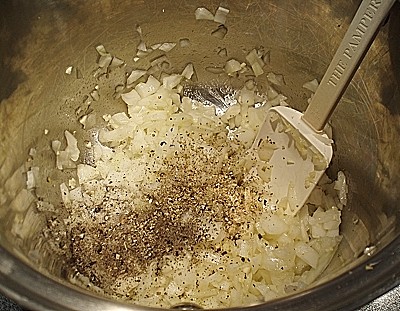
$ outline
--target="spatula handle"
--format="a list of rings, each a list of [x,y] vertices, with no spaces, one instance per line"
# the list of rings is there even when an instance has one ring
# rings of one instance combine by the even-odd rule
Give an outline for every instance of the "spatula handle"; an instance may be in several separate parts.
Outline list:
[[[324,128],[340,99],[355,73],[374,39],[382,23],[396,0],[363,0],[352,21],[317,90],[303,116],[303,120],[318,132]]]

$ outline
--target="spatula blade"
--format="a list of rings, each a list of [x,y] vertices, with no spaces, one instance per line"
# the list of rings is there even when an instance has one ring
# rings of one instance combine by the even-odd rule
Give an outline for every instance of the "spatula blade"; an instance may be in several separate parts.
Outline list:
[[[263,140],[268,139],[274,143],[275,149],[269,161],[271,168],[271,180],[269,186],[271,193],[271,198],[270,205],[285,209],[285,213],[292,215],[296,214],[305,203],[307,199],[329,165],[333,155],[332,140],[325,134],[316,132],[302,120],[302,113],[294,109],[287,107],[280,106],[271,108],[268,112],[266,119],[255,140],[252,148],[257,151],[262,145]]]

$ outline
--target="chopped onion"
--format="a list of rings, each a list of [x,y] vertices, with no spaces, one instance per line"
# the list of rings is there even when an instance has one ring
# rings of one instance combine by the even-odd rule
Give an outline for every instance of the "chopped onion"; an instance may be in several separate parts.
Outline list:
[[[234,59],[231,59],[227,61],[224,68],[225,72],[229,75],[231,75],[236,72],[240,71],[242,68],[242,66],[240,62]]]
[[[256,49],[251,50],[247,56],[246,55],[246,60],[248,61],[251,66],[256,77],[264,73],[263,69],[261,68],[265,65],[264,64],[263,60],[259,57],[257,52]]]
[[[155,43],[157,44],[153,44],[151,47],[152,50],[156,50],[160,48],[159,47],[163,44],[161,43]]]
[[[303,83],[303,88],[307,89],[314,93],[315,93],[317,89],[319,84],[317,80],[318,79],[314,79],[310,81],[305,83],[304,85]]]
[[[97,89],[94,89],[90,94],[91,98],[95,101],[98,101],[100,99],[100,95]]]
[[[110,68],[114,68],[121,67],[125,62],[121,59],[117,57],[113,57],[110,65]]]
[[[161,44],[161,45],[158,49],[162,51],[167,52],[171,51],[176,45],[176,43],[169,43],[168,42]]]
[[[70,75],[72,73],[73,67],[74,66],[68,66],[65,71],[66,74]]]
[[[194,73],[194,68],[192,63],[188,63],[182,72],[181,75],[185,78],[189,80],[190,80]]]
[[[224,8],[219,6],[216,12],[214,17],[214,21],[221,24],[225,24],[227,15],[229,13],[229,9]]]
[[[273,235],[280,235],[288,231],[289,228],[282,218],[276,215],[272,214],[272,215],[268,216],[261,220],[261,225],[265,233]]]
[[[317,251],[316,251],[310,246],[303,242],[298,242],[295,248],[296,254],[297,256],[303,260],[313,268],[317,268],[319,257],[320,257]]]
[[[132,71],[128,77],[127,80],[127,84],[129,85],[135,82],[147,73],[145,70],[132,70]]]
[[[144,98],[155,93],[159,88],[161,84],[158,80],[151,75],[150,75],[146,83],[139,83],[135,88],[135,89],[141,97],[142,98]]]
[[[283,75],[280,74],[276,74],[272,72],[271,72],[267,74],[267,77],[268,81],[274,84],[279,86],[284,85],[284,82]]]
[[[344,205],[344,206],[347,205],[347,198],[348,188],[345,174],[341,171],[338,172],[337,181],[335,181],[334,189],[338,191],[338,192],[340,203]]]
[[[142,36],[142,29],[140,25],[137,25],[136,28],[137,33],[138,31],[139,36]]]
[[[30,148],[29,152],[29,156],[33,157],[37,154],[37,150],[34,148]]]
[[[190,40],[187,38],[183,38],[179,40],[179,43],[180,47],[186,47],[190,46]]]
[[[67,204],[71,202],[69,196],[69,191],[68,187],[65,183],[61,183],[63,184],[60,184],[60,188],[62,200],[64,204]]]
[[[77,174],[79,182],[80,185],[89,181],[100,177],[100,175],[99,171],[95,168],[91,166],[84,164],[79,164],[77,167]]]
[[[146,45],[144,41],[140,41],[137,47],[137,50],[140,51],[146,52],[147,50],[147,49]]]
[[[158,66],[160,67],[162,63],[166,62],[169,63],[168,57],[164,54],[156,58],[151,61],[151,66],[153,67]]]
[[[214,20],[214,15],[207,9],[203,7],[200,7],[195,10],[195,14],[196,20]]]
[[[227,110],[224,115],[228,120],[233,117],[239,114],[240,112],[241,106],[239,104],[235,104],[235,105],[230,106]]]
[[[77,139],[67,130],[65,131],[65,135],[67,142],[67,146],[65,150],[66,151],[68,152],[72,161],[77,161],[79,157],[80,153],[80,152],[77,145]]]
[[[176,75],[170,75],[166,77],[164,77],[162,81],[163,81],[163,87],[167,88],[168,89],[172,89],[176,87],[181,81],[182,79],[182,75],[178,75],[174,74]]]
[[[129,92],[121,95],[122,100],[128,105],[136,105],[141,98],[141,97],[138,92],[134,89]]]
[[[108,54],[108,53],[103,45],[97,45],[99,46],[95,46],[97,47],[95,48],[98,53],[100,56],[104,56]]]
[[[39,178],[39,167],[30,167],[32,168],[28,171],[27,172],[27,189],[30,190],[36,188]]]
[[[99,59],[98,64],[100,68],[104,68],[109,66],[111,64],[112,58],[111,54],[103,54],[105,55],[101,55]]]

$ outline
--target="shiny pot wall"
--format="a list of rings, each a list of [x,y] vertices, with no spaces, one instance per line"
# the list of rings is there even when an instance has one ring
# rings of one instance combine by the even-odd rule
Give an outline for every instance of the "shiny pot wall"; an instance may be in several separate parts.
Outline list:
[[[63,280],[63,259],[46,246],[40,234],[47,221],[23,194],[25,185],[25,166],[30,148],[35,147],[37,151],[36,161],[51,167],[55,160],[48,141],[60,138],[65,128],[76,130],[78,135],[85,135],[76,119],[75,112],[85,94],[89,93],[99,81],[93,78],[96,56],[95,46],[101,43],[121,59],[131,60],[140,39],[135,27],[140,24],[147,42],[175,42],[188,37],[192,44],[186,49],[174,49],[169,55],[176,69],[181,70],[188,61],[194,63],[199,81],[219,80],[220,76],[204,69],[219,66],[226,60],[217,55],[218,48],[227,48],[230,58],[244,59],[245,51],[261,46],[270,51],[269,71],[284,74],[285,84],[278,90],[287,95],[289,103],[300,110],[304,109],[310,94],[302,88],[303,83],[314,78],[321,78],[357,7],[357,1],[243,0],[222,3],[230,9],[227,24],[228,32],[223,41],[210,35],[216,24],[195,22],[194,12],[197,7],[205,6],[213,10],[220,6],[220,1],[143,1],[139,0],[123,1],[10,0],[0,2],[0,276],[0,290],[30,309],[57,310],[130,310],[139,308],[119,304],[73,287]],[[320,284],[309,290],[286,298],[253,307],[258,310],[298,310],[350,310],[378,296],[400,282],[400,218],[400,116],[400,80],[399,5],[396,4],[361,66],[332,119],[336,148],[332,166],[328,173],[334,175],[340,168],[349,178],[349,203],[343,212],[342,234],[344,238],[334,259],[320,280]],[[49,198],[55,203],[60,203],[59,176],[52,171],[45,171],[47,177],[37,190],[37,196]],[[113,97],[114,89],[110,87],[95,107],[99,114],[115,112],[123,108]],[[79,69],[79,74],[66,75],[65,70],[70,64]]]

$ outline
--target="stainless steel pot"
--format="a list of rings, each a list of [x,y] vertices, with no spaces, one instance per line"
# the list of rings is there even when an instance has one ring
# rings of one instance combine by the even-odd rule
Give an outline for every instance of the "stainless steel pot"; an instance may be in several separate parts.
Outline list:
[[[85,94],[91,91],[98,81],[92,77],[96,55],[94,47],[101,43],[122,59],[131,59],[139,39],[135,27],[141,25],[146,40],[153,42],[176,41],[188,37],[192,43],[189,48],[172,50],[170,56],[175,67],[180,70],[189,61],[194,62],[199,81],[216,80],[219,76],[204,69],[222,64],[217,48],[227,48],[230,57],[244,58],[244,50],[261,45],[270,52],[270,70],[284,75],[286,84],[279,90],[287,95],[290,104],[301,110],[305,108],[308,94],[302,87],[303,83],[314,78],[321,78],[357,7],[358,1],[247,0],[243,1],[224,1],[230,9],[227,25],[228,32],[223,41],[210,35],[216,25],[196,22],[194,10],[201,5],[216,10],[220,1],[119,0],[85,1],[70,0],[0,1],[0,257],[0,290],[27,308],[41,310],[139,310],[137,306],[126,305],[97,296],[68,284],[63,278],[63,260],[44,246],[39,234],[47,222],[28,200],[20,200],[25,183],[24,167],[30,148],[36,147],[39,162],[53,164],[54,157],[48,142],[59,137],[65,128],[83,133],[74,113]],[[349,176],[350,202],[343,212],[342,234],[344,238],[334,259],[316,286],[309,290],[281,299],[250,308],[257,310],[351,310],[373,299],[400,283],[400,92],[400,9],[397,3],[376,39],[339,106],[332,120],[336,145],[335,156],[329,174],[335,174],[340,168]],[[58,201],[57,175],[49,171],[48,178],[38,189],[38,195]],[[101,113],[120,110],[112,96],[114,90],[110,89],[108,94],[94,108]],[[80,70],[78,75],[65,75],[65,69],[71,65]]]

